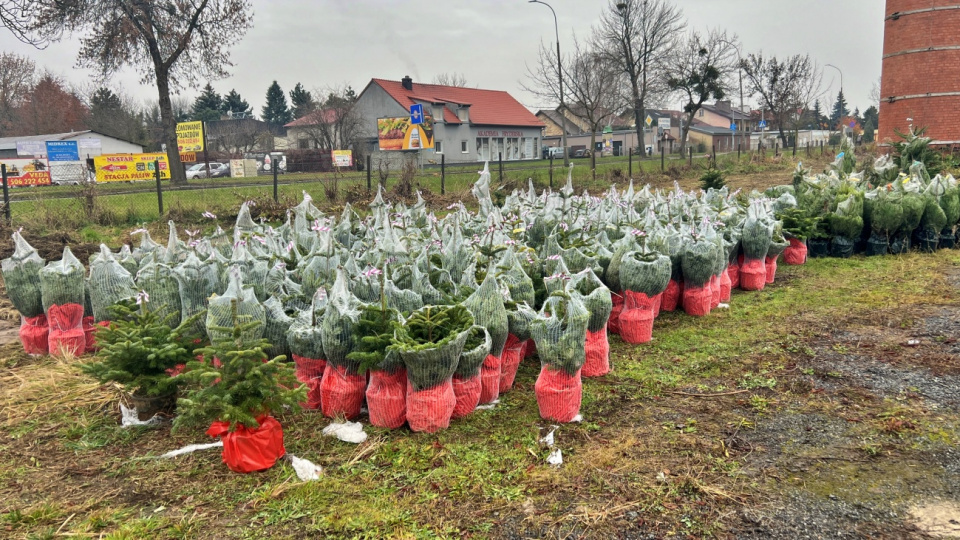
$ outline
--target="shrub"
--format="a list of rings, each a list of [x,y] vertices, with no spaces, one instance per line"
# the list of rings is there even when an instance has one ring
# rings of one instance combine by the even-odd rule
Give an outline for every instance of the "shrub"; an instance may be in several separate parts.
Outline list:
[[[724,175],[722,171],[711,166],[700,178],[700,182],[702,189],[706,190],[713,189],[719,190],[725,186]]]

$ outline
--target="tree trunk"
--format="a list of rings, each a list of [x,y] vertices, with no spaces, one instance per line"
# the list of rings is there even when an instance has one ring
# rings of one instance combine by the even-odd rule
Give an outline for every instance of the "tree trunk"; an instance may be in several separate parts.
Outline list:
[[[596,130],[599,128],[596,126],[592,126],[591,133],[591,142],[590,146],[591,156],[591,168],[594,181],[596,178]]]
[[[169,73],[157,70],[157,84],[159,96],[159,106],[163,130],[161,139],[166,145],[168,162],[170,169],[171,183],[177,185],[187,184],[185,171],[180,160],[176,134],[176,119],[173,114],[169,82]]]
[[[691,126],[696,113],[695,111],[687,114],[686,117],[686,122],[681,129],[681,136],[680,151],[681,157],[686,155],[686,150],[688,142],[690,127]]]
[[[635,121],[637,133],[640,158],[646,157],[644,130],[643,104],[641,99],[638,85],[635,78],[631,82],[631,88],[633,96]]]

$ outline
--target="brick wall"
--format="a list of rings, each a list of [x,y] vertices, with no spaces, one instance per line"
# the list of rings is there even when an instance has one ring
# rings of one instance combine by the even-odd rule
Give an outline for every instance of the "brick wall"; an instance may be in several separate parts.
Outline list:
[[[941,141],[960,141],[960,96],[910,98],[888,103],[888,98],[895,96],[948,92],[960,92],[960,50],[914,52],[887,57],[889,55],[908,50],[948,46],[960,46],[960,9],[913,14],[905,14],[896,19],[885,19],[884,52],[881,81],[881,102],[879,112],[879,142],[888,143],[897,139],[894,130],[907,131],[909,122],[905,119],[912,118],[914,127],[927,126],[926,135]],[[886,0],[886,15],[934,7],[960,6],[960,0]]]

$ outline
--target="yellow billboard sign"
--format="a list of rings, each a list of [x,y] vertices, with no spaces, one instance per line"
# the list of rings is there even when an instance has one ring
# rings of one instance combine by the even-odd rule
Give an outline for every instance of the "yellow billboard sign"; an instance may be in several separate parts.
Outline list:
[[[180,159],[181,163],[193,163],[197,161],[197,156],[195,152],[188,153],[180,153]]]
[[[159,161],[161,179],[170,179],[170,171],[166,153],[149,153],[147,154],[115,154],[95,156],[94,161],[97,182],[123,182],[147,180],[155,179],[155,161]]]
[[[203,121],[190,122],[178,123],[176,127],[178,150],[181,154],[184,153],[195,152],[204,150]]]
[[[434,148],[434,133],[432,117],[424,115],[423,124],[411,125],[409,117],[381,118],[377,120],[379,148],[383,151],[416,150]]]
[[[332,150],[332,161],[334,166],[339,168],[352,167],[353,163],[352,150]]]

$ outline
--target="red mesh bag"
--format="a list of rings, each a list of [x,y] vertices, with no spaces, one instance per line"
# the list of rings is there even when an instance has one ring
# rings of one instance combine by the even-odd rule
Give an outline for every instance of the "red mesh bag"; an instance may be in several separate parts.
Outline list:
[[[259,428],[248,428],[240,424],[234,432],[229,432],[229,422],[220,421],[212,423],[206,433],[212,437],[221,437],[223,443],[222,460],[234,472],[247,473],[265,470],[271,468],[285,453],[282,428],[278,421],[270,416],[261,416],[257,418]]]
[[[729,276],[728,269],[724,269],[719,277],[720,297],[720,302],[725,303],[729,303],[731,299],[732,289],[732,284]]]
[[[719,280],[719,276],[712,276],[709,281],[710,292],[711,296],[711,310],[719,306],[721,296],[721,292]]]
[[[776,271],[777,271],[777,261],[778,257],[766,257],[765,262],[765,283],[770,284],[774,283]]]
[[[482,388],[480,402],[482,404],[490,403],[498,399],[502,364],[501,358],[493,355],[487,355],[481,367],[481,372]]]
[[[610,372],[609,354],[609,343],[607,337],[606,328],[601,328],[601,330],[594,332],[587,331],[586,335],[585,350],[585,363],[581,370],[582,377],[598,377],[606,374]]]
[[[47,317],[50,329],[48,337],[48,348],[51,354],[70,354],[77,356],[84,354],[86,346],[86,337],[82,324],[84,308],[81,304],[71,304],[60,305],[52,304],[47,311]]]
[[[452,415],[453,419],[465,417],[475,410],[479,403],[482,387],[482,382],[480,374],[469,378],[461,378],[455,375],[452,380],[452,384],[455,397],[455,406]]]
[[[802,265],[805,263],[807,256],[807,247],[805,242],[795,238],[791,238],[789,241],[790,245],[784,251],[784,260],[787,265]]]
[[[537,355],[537,350],[536,345],[533,339],[528,339],[525,343],[524,358],[529,358],[533,357]]]
[[[324,416],[332,418],[341,415],[350,420],[357,418],[360,414],[362,404],[364,400],[367,381],[366,376],[348,373],[346,367],[336,367],[327,362],[320,384],[320,394],[321,406]]]
[[[503,394],[512,389],[515,378],[519,365],[525,355],[526,342],[521,342],[517,337],[509,333],[501,357],[501,372],[499,382],[499,394]]]
[[[744,261],[740,268],[740,288],[747,291],[755,291],[764,289],[766,281],[766,270],[765,261],[758,259],[750,259]]]
[[[671,278],[666,289],[662,294],[661,306],[661,310],[669,312],[675,311],[679,305],[681,300],[683,284]]]
[[[321,399],[320,386],[327,362],[323,359],[310,359],[294,354],[292,356],[294,361],[297,379],[307,387],[307,401],[300,403],[301,407],[308,409],[317,409],[321,407]]]
[[[412,385],[408,385],[407,402],[407,421],[411,429],[416,432],[423,432],[432,433],[449,427],[451,418],[457,403],[452,380],[447,380],[435,387],[414,392]]]
[[[380,370],[374,370],[370,372],[370,380],[365,392],[370,422],[374,426],[392,429],[400,428],[406,421],[406,411],[407,377],[405,369],[398,369],[393,374]]]
[[[695,287],[685,286],[683,293],[683,307],[686,314],[694,316],[704,316],[710,313],[712,301],[712,291],[707,287]]]
[[[659,316],[661,310],[662,300],[663,293],[661,292],[656,295],[652,298],[654,315],[655,318]]]
[[[655,300],[644,293],[625,291],[625,308],[620,316],[621,336],[625,342],[633,344],[645,343],[651,341],[654,315]]]
[[[552,370],[547,366],[543,366],[535,385],[535,393],[541,417],[548,420],[565,423],[573,420],[579,413],[582,397],[582,388],[581,373],[579,369],[573,376],[562,370]]]
[[[35,317],[23,317],[19,333],[20,340],[25,352],[31,355],[44,355],[48,353],[48,343],[49,329],[47,317],[41,314]]]
[[[607,325],[607,329],[609,333],[619,335],[621,330],[620,320],[620,316],[624,308],[624,296],[616,294],[611,294],[612,304],[612,310]]]
[[[93,316],[87,316],[82,318],[82,326],[85,336],[85,350],[91,352],[100,349],[96,345],[95,332],[97,327],[94,322],[95,320]]]
[[[731,289],[739,288],[740,284],[740,269],[739,264],[730,264],[727,268],[727,273],[731,283]]]

